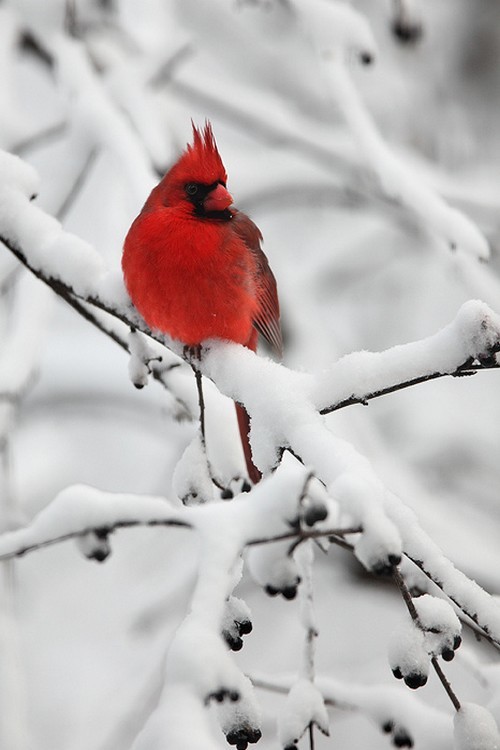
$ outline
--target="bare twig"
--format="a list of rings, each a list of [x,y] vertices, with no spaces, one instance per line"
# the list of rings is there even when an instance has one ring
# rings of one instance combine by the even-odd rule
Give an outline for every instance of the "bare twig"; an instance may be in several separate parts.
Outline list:
[[[456,605],[463,614],[469,618],[475,626],[473,629],[482,637],[489,642],[498,650],[500,650],[500,641],[491,635],[487,626],[481,624],[477,613],[471,611],[466,602],[460,600],[448,591],[443,583],[432,575],[426,568],[423,561],[416,559],[405,553],[405,556],[415,564],[427,577],[431,581]]]
[[[176,519],[151,518],[147,519],[120,520],[108,525],[104,530],[102,526],[96,527],[90,527],[49,538],[32,544],[25,545],[7,553],[0,554],[0,561],[23,556],[34,551],[63,542],[93,533],[103,533],[110,534],[119,529],[139,527],[174,527],[193,528],[189,522]],[[290,539],[294,539],[300,534],[302,540],[329,537],[339,539],[345,534],[355,533],[359,530],[345,529],[331,529],[322,531],[307,531],[301,532],[297,530],[248,540],[246,544],[250,546],[277,542]]]
[[[314,750],[315,745],[314,744],[314,724],[311,722],[309,725],[309,740],[310,750]]]
[[[60,297],[86,320],[99,330],[110,338],[125,351],[129,352],[127,341],[115,331],[108,327],[89,310],[89,306],[93,306],[121,321],[130,327],[137,326],[137,321],[132,320],[132,316],[128,317],[116,309],[107,305],[97,298],[88,298],[84,299],[78,296],[70,285],[31,266],[22,252],[15,244],[8,239],[0,236],[0,241],[17,257],[19,261],[39,279],[46,284]],[[152,377],[159,382],[170,392],[178,407],[179,413],[185,416],[190,416],[191,412],[185,401],[170,391],[168,384],[165,377],[166,373],[180,365],[176,363],[165,367],[153,368]],[[160,343],[164,343],[160,338],[156,336],[143,325],[142,330]]]
[[[81,191],[99,154],[99,150],[97,147],[93,147],[88,153],[78,174],[60,207],[57,212],[57,217],[59,221],[63,222]]]
[[[20,156],[38,147],[41,147],[63,136],[67,130],[67,124],[65,121],[61,121],[38,131],[20,141],[12,147],[12,152],[19,156]]]
[[[167,526],[187,528],[193,528],[187,521],[183,521],[176,519],[156,519],[142,520],[117,521],[103,529],[103,527],[90,527],[77,531],[59,535],[58,536],[30,544],[8,553],[0,554],[0,561],[11,559],[15,557],[21,557],[28,553],[74,539],[86,536],[88,534],[110,534],[119,529],[138,527],[150,527]]]
[[[438,661],[437,657],[433,656],[431,660],[433,667],[456,711],[460,711],[461,705],[456,695],[451,687],[451,685],[444,673],[441,666]]]
[[[181,64],[195,54],[195,50],[191,43],[184,43],[176,52],[167,59],[151,77],[147,83],[154,89],[162,88],[164,86],[171,80],[174,73]]]
[[[393,578],[400,591],[412,619],[421,630],[424,630],[410,592],[398,567],[394,565],[393,572]],[[461,705],[442,669],[441,665],[439,664],[436,656],[431,656],[431,663],[435,671],[456,711],[460,711]]]
[[[423,376],[421,376],[366,394],[361,397],[353,396],[321,409],[320,413],[324,415],[346,407],[357,404],[367,405],[370,400],[426,382],[445,377],[456,377],[471,376],[481,371],[495,369],[500,369],[500,364],[491,362],[485,363],[476,363],[468,361],[458,367],[452,372],[436,372]]]

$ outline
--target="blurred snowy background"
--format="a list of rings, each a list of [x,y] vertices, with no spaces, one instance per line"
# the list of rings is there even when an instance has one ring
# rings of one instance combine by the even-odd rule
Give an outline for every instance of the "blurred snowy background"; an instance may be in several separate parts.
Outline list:
[[[259,224],[280,293],[286,365],[308,371],[321,369],[344,354],[361,349],[376,351],[430,335],[451,320],[462,302],[476,297],[500,312],[499,256],[500,156],[500,6],[494,1],[352,0],[331,26],[324,6],[339,4],[308,0],[141,0],[4,0],[0,4],[0,146],[30,162],[42,177],[38,203],[71,231],[93,244],[111,267],[119,267],[123,237],[153,185],[191,139],[191,124],[211,119],[236,204]],[[0,746],[6,750],[113,750],[130,747],[157,700],[165,650],[184,613],[194,581],[195,545],[187,531],[138,529],[121,532],[105,565],[88,563],[71,542],[34,553],[5,568],[0,625]],[[197,424],[176,419],[175,402],[156,382],[137,392],[128,380],[126,355],[19,266],[7,250],[0,249],[0,376],[10,385],[0,397],[0,487],[3,529],[27,521],[68,484],[83,482],[108,490],[172,496],[172,472]],[[495,370],[464,378],[445,378],[338,411],[327,418],[331,427],[371,460],[378,474],[416,513],[423,527],[458,566],[493,594],[499,594],[500,376]],[[404,605],[393,587],[368,575],[346,550],[317,554],[315,585],[319,633],[317,671],[342,683],[394,689],[405,705],[417,748],[451,749],[451,706],[435,677],[416,696],[391,676],[387,646]],[[237,660],[249,673],[295,672],[303,638],[295,602],[269,598],[246,575],[236,591],[251,607],[254,628]],[[500,719],[498,653],[468,634],[447,674],[462,699],[490,705]],[[331,739],[316,737],[317,747],[387,749],[393,739],[362,712],[333,707],[330,717]],[[274,725],[282,696],[259,690],[263,713],[261,748],[278,747]],[[400,187],[407,180],[440,197],[468,218],[449,225],[433,202]],[[388,148],[405,176],[391,181]],[[193,384],[187,372],[183,386],[194,404]],[[346,79],[331,74],[341,56]],[[477,258],[485,253],[481,234],[492,252],[487,264]]]

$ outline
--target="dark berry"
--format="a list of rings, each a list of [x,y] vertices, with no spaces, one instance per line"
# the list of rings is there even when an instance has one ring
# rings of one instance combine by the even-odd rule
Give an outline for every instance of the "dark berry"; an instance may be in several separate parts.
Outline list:
[[[297,593],[297,587],[296,585],[292,585],[290,586],[286,586],[281,592],[283,596],[286,600],[292,600],[296,597]]]
[[[394,567],[396,565],[400,562],[400,558],[395,555],[389,555],[386,560],[381,560],[375,563],[372,568],[372,572],[376,575],[380,577],[388,577],[392,576]]]
[[[387,734],[392,732],[394,728],[394,723],[392,720],[388,720],[382,725],[382,729],[384,733],[388,733]]]
[[[396,679],[399,679],[397,680],[403,679],[403,675],[401,670],[399,667],[395,667],[392,671],[393,674]]]
[[[247,747],[248,743],[256,743],[262,736],[259,728],[246,725],[231,730],[227,733],[226,738],[228,744],[237,746],[237,750],[241,747]]]
[[[275,587],[269,584],[265,585],[265,590],[268,595],[275,597],[280,592]]]
[[[241,491],[243,493],[247,493],[251,491],[251,484],[246,480],[244,480],[242,484]]]
[[[403,729],[398,729],[395,733],[393,739],[393,744],[397,747],[405,747],[412,748],[414,743],[413,740],[407,732]]]
[[[234,496],[233,492],[230,488],[226,488],[222,490],[221,495],[221,499],[228,500],[233,498]]]
[[[251,621],[249,620],[243,620],[245,621],[236,622],[236,625],[240,635],[246,635],[252,632],[253,626]]]
[[[455,652],[450,648],[447,647],[443,649],[442,653],[442,657],[444,661],[449,662],[453,660],[455,655]]]
[[[453,649],[455,650],[459,648],[462,642],[462,639],[460,635],[456,635],[453,642]]]
[[[109,548],[97,548],[90,554],[89,558],[94,560],[100,563],[105,561],[108,557],[110,553]]]
[[[258,742],[261,738],[262,737],[262,733],[260,729],[258,728],[254,728],[250,727],[247,731],[247,738],[249,743],[254,744]]]
[[[222,635],[228,646],[232,651],[239,651],[243,646],[243,640],[229,631],[223,631]]]
[[[304,520],[307,526],[312,527],[317,522],[325,520],[328,514],[328,510],[325,505],[319,504],[311,507],[307,509],[304,515]]]
[[[425,685],[427,681],[427,675],[417,672],[412,672],[404,677],[405,684],[412,689],[417,689]]]
[[[423,34],[423,30],[422,25],[416,22],[410,22],[400,19],[398,19],[393,22],[392,29],[393,33],[399,41],[405,44],[414,44],[419,41]]]

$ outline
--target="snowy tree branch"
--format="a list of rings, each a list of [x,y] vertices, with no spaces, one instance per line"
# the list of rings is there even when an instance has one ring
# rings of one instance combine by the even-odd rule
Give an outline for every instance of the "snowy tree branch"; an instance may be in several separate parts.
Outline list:
[[[334,436],[326,427],[318,412],[347,397],[362,400],[370,393],[437,372],[452,373],[475,359],[490,367],[500,339],[498,317],[482,303],[470,302],[464,305],[453,322],[429,339],[397,347],[378,354],[360,352],[343,358],[328,371],[315,376],[300,374],[258,357],[234,345],[214,343],[206,347],[201,364],[202,371],[214,381],[222,392],[245,404],[252,417],[252,438],[255,460],[264,470],[272,468],[283,446],[291,448],[307,465],[314,466],[316,474],[363,532],[355,544],[356,555],[371,569],[393,563],[401,553],[399,534],[387,515],[385,491],[368,462],[356,452],[352,446]],[[0,233],[6,245],[22,263],[73,306],[76,296],[79,313],[83,302],[99,308],[181,353],[182,346],[148,330],[129,304],[120,282],[104,272],[101,261],[91,248],[62,230],[20,194],[19,190],[5,189],[2,195],[5,205],[10,207],[8,229],[5,221]],[[16,178],[22,185],[28,178],[19,173]],[[426,553],[412,555],[425,563]],[[264,384],[257,392],[253,386],[254,382]],[[28,225],[32,228],[28,234],[24,228]],[[28,187],[28,198],[34,188]]]

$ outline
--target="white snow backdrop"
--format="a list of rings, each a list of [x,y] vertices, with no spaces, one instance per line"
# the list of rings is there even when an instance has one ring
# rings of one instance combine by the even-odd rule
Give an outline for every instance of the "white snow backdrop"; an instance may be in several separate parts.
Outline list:
[[[250,548],[235,595],[249,606],[253,628],[240,652],[228,654],[215,632],[224,625],[221,601],[238,579],[238,544],[287,531],[308,474],[289,456],[270,481],[230,504],[184,508],[177,496],[200,482],[194,378],[186,363],[137,391],[129,380],[128,355],[23,268],[7,248],[0,247],[0,500],[2,504],[0,556],[61,534],[167,516],[199,530],[167,527],[120,529],[110,537],[112,553],[101,566],[84,557],[96,549],[96,537],[64,542],[3,562],[0,625],[0,747],[10,750],[227,747],[224,735],[236,706],[204,707],[204,699],[217,686],[235,685],[262,736],[258,748],[288,747],[311,721],[324,728],[328,719],[314,684],[328,704],[329,738],[314,729],[316,748],[377,749],[407,742],[428,750],[499,748],[494,722],[473,703],[485,706],[500,723],[498,649],[463,626],[463,643],[444,671],[463,707],[453,735],[453,706],[432,669],[427,684],[415,693],[390,673],[393,666],[428,669],[431,633],[414,626],[395,582],[366,571],[388,556],[417,549],[411,519],[401,516],[396,494],[444,554],[495,598],[486,601],[474,588],[458,592],[498,640],[500,384],[495,358],[483,359],[499,341],[500,305],[498,230],[500,140],[497,135],[500,46],[500,13],[495,2],[336,2],[332,0],[171,0],[115,1],[5,0],[0,5],[0,148],[19,156],[39,174],[4,154],[0,160],[0,236],[19,247],[33,267],[63,280],[82,297],[97,292],[108,307],[127,312],[119,271],[123,237],[154,183],[191,138],[191,123],[212,122],[236,205],[257,221],[279,288],[285,344],[284,371],[231,347],[212,347],[203,366],[225,394],[244,395],[253,418],[256,462],[269,471],[278,445],[290,444],[329,489],[313,481],[308,501],[329,507],[324,529],[362,526],[365,533],[348,537],[356,551],[304,542],[289,569],[288,541]],[[225,482],[243,469],[230,403],[208,384],[208,452]],[[337,410],[315,423],[315,409],[435,372],[453,372],[471,357],[489,366],[472,377],[444,377]],[[425,345],[388,352],[389,359],[339,358],[362,349],[375,352],[424,338]],[[220,536],[220,578],[204,584],[198,570],[218,570],[211,557],[214,527]],[[291,585],[298,570],[302,580],[297,598],[269,597],[262,587]],[[425,580],[407,560],[401,568],[409,586],[422,586]],[[120,496],[67,491],[50,507],[58,493],[78,483]],[[448,607],[441,630],[452,644],[458,628]],[[58,217],[85,245],[48,222],[47,214]],[[234,663],[254,681],[257,707]],[[30,532],[14,531],[52,507]],[[164,364],[181,362],[164,349]],[[126,341],[126,327],[108,321]],[[442,615],[433,602],[431,624]],[[232,602],[241,621],[245,606]]]

